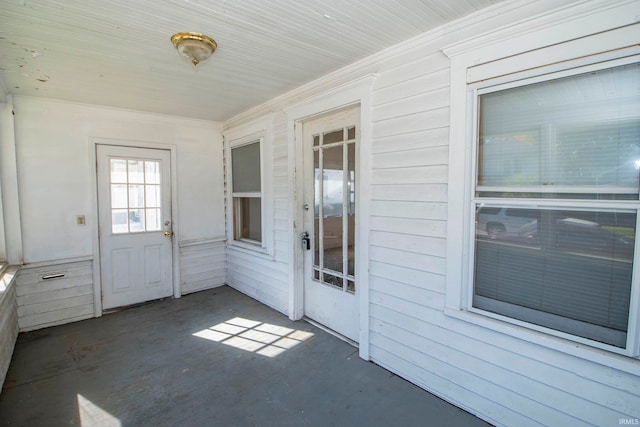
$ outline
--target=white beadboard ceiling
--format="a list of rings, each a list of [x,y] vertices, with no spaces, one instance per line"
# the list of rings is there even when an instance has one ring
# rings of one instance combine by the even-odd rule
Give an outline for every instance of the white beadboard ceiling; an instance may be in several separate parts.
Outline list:
[[[298,86],[421,33],[496,3],[501,0],[137,0],[1,0],[0,5],[0,101],[8,94],[35,96],[219,121],[224,120]],[[203,32],[218,41],[218,51],[196,70],[179,56],[170,41],[171,34],[184,31]]]

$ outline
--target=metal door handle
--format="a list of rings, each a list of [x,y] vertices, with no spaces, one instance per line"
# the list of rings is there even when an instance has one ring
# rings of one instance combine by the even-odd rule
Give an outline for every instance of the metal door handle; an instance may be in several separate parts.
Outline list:
[[[173,232],[171,231],[165,231],[164,234],[164,236],[168,237],[172,237],[173,236]]]

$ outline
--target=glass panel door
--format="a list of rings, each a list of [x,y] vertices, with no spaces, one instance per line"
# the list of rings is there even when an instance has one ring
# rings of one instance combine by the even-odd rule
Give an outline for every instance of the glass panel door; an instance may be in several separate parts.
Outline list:
[[[322,283],[349,292],[355,292],[355,181],[355,127],[352,126],[321,133],[313,136],[314,192],[314,224],[313,279]]]

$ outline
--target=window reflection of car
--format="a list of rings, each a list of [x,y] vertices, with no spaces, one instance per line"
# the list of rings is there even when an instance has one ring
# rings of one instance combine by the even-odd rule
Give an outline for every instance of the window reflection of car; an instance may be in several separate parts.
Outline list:
[[[491,239],[502,238],[516,238],[524,232],[529,231],[537,226],[539,215],[539,211],[530,209],[495,207],[478,207],[476,215],[476,227],[478,235],[485,235]]]
[[[631,261],[634,253],[634,238],[614,233],[602,227],[600,223],[577,218],[565,217],[556,220],[550,228],[549,233],[550,239],[548,243],[552,248],[559,251],[621,259]],[[505,240],[511,240],[515,242],[538,246],[546,244],[542,240],[540,234],[540,228],[537,226],[533,229],[521,233],[518,239],[510,239],[510,236],[505,236]]]

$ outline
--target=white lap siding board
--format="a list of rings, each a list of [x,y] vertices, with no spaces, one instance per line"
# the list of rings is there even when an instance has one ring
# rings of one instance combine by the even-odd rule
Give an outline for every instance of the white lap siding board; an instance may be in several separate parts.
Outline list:
[[[16,289],[14,277],[17,272],[17,267],[8,267],[0,277],[0,390],[1,390],[9,367],[18,333],[18,319],[16,307]]]
[[[180,244],[180,259],[181,291],[183,295],[194,292],[223,285],[226,280],[226,251],[224,238],[215,240],[184,242]]]
[[[456,41],[471,38],[568,4],[562,1],[532,2],[519,1],[499,5],[467,19],[424,35],[345,68],[229,121],[225,127],[231,128],[282,110],[304,99],[370,73],[378,74],[373,89],[373,141],[361,141],[372,144],[371,171],[371,178],[369,266],[370,310],[370,356],[373,361],[430,391],[497,425],[523,426],[532,425],[617,425],[620,418],[640,418],[640,362],[636,360],[611,354],[612,367],[527,341],[525,336],[517,338],[445,315],[447,198],[449,126],[449,60],[440,49]],[[267,262],[243,253],[242,260],[230,249],[229,284],[272,305],[285,307],[289,296],[284,277],[290,269],[285,258]],[[285,216],[286,179],[273,177],[279,184],[274,202],[279,222],[274,224],[284,257],[287,247],[283,225],[291,227],[292,219]],[[286,140],[281,114],[275,113],[273,149],[284,156]],[[283,159],[274,155],[274,171],[282,175]],[[605,5],[615,2],[596,2]]]
[[[63,263],[58,263],[33,267],[27,266],[22,268],[18,276],[16,286],[19,322],[21,331],[28,331],[90,318],[94,316],[93,293],[93,275],[92,260]],[[60,277],[46,278],[59,275]]]
[[[263,185],[272,185],[271,192],[273,198],[272,211],[273,224],[263,224],[267,233],[273,233],[273,248],[267,248],[269,253],[258,253],[254,251],[228,245],[227,254],[227,280],[229,285],[279,311],[286,313],[288,305],[288,294],[289,278],[288,274],[290,249],[289,234],[289,183],[290,177],[288,169],[288,144],[286,124],[286,116],[281,113],[260,120],[271,127],[270,133],[272,137],[270,154],[265,150],[270,157],[264,164],[270,164],[272,168],[271,173],[271,179],[264,181]],[[232,221],[231,207],[227,206],[227,221]],[[225,190],[230,192],[230,182],[225,182]]]

